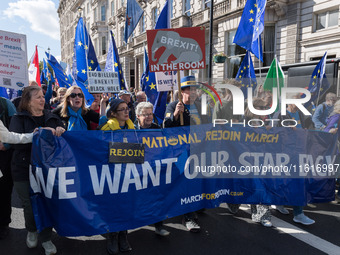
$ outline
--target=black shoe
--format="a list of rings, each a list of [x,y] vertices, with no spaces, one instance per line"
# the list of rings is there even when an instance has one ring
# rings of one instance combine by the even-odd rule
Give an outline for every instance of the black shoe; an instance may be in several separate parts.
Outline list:
[[[0,227],[0,240],[5,239],[8,235],[9,234],[9,230],[8,226],[4,226]]]
[[[132,249],[128,241],[127,236],[127,231],[120,231],[118,236],[119,244],[119,249],[122,253],[123,252],[131,251]]]
[[[107,252],[111,255],[115,255],[119,253],[118,236],[118,232],[112,232],[114,233],[110,233],[107,242]]]

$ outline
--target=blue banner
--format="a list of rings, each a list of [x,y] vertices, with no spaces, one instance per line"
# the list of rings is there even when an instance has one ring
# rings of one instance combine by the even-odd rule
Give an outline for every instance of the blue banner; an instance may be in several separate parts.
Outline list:
[[[293,205],[303,205],[310,203],[328,202],[334,199],[335,171],[329,169],[334,166],[336,147],[336,136],[328,133],[284,128],[271,129],[234,127],[230,128],[225,125],[214,126],[208,125],[172,128],[160,130],[138,130],[65,132],[61,137],[54,137],[49,131],[43,130],[34,136],[32,152],[32,168],[30,172],[31,196],[36,223],[39,230],[49,226],[54,227],[60,236],[76,236],[93,235],[135,228],[204,208],[215,208],[223,202],[233,203]],[[145,162],[141,164],[118,164],[108,163],[109,153],[130,154],[139,151],[109,151],[110,141],[123,142],[126,138],[128,142],[145,144]],[[247,167],[258,166],[262,171],[247,172]],[[268,171],[270,166],[282,166],[280,171]],[[210,167],[210,173],[204,171],[204,167]],[[325,164],[329,171],[321,171]],[[306,166],[311,174],[306,175]],[[218,167],[225,170],[218,173]]]

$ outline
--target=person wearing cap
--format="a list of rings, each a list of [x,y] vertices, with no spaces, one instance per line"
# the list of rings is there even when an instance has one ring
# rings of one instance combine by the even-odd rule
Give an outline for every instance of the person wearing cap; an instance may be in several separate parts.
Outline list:
[[[163,124],[165,128],[171,127],[175,127],[180,126],[180,114],[183,113],[184,126],[205,124],[210,122],[210,119],[208,115],[201,115],[201,103],[198,99],[197,88],[199,86],[196,82],[194,76],[186,76],[181,79],[181,88],[182,102],[177,100],[169,104],[166,109],[164,122]],[[189,231],[194,232],[200,232],[200,227],[197,221],[197,217],[195,213],[189,213],[184,215],[183,219],[183,223]]]
[[[167,106],[165,114],[164,127],[173,127],[180,126],[180,113],[182,113],[184,121],[184,126],[205,124],[210,122],[210,119],[208,115],[201,115],[201,103],[198,98],[197,89],[199,86],[196,82],[194,76],[186,76],[181,79],[181,91],[182,99],[183,103],[178,100],[171,103]]]
[[[135,129],[133,122],[129,118],[129,113],[130,109],[125,101],[121,99],[113,99],[110,103],[106,114],[108,121],[102,125],[97,128],[104,131],[112,131],[122,129]],[[132,250],[127,238],[127,230],[124,231],[112,232],[104,235],[107,239],[107,250],[109,254],[118,254],[119,251],[124,252]]]
[[[131,93],[126,90],[121,90],[118,94],[119,99],[121,99],[125,101],[128,106],[130,110],[129,114],[129,118],[134,122],[136,119],[135,109],[133,103],[131,101]]]

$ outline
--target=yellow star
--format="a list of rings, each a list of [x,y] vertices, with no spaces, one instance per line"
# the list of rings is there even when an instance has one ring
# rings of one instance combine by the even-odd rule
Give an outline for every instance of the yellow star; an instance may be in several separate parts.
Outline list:
[[[86,73],[85,69],[83,69],[82,72],[84,75]]]
[[[78,44],[78,46],[82,46],[82,42],[79,41]]]
[[[92,71],[92,67],[90,66],[87,68],[91,71]]]
[[[241,70],[241,73],[243,73],[243,70]]]
[[[321,88],[320,91],[323,91],[325,89]]]
[[[246,85],[242,84],[242,88],[243,87]]]
[[[314,79],[318,78],[317,77],[316,74],[313,78]]]
[[[320,73],[320,70],[318,70],[318,73]]]
[[[118,67],[118,63],[116,61],[114,64],[115,67]]]
[[[119,71],[120,75],[122,72],[120,69]]]
[[[244,70],[246,70],[246,67],[244,67]]]
[[[312,84],[314,87],[315,83],[315,82],[313,82]]]
[[[156,84],[151,83],[153,84],[149,85],[151,90],[153,89],[157,89],[155,88]]]
[[[149,76],[146,77],[146,82],[150,81],[149,80]]]
[[[65,81],[67,81],[68,80],[65,76]]]
[[[252,23],[254,20],[255,19],[251,18],[248,20]]]
[[[251,8],[250,13],[253,14],[254,14],[254,12]]]
[[[257,4],[254,4],[255,8],[259,7],[257,5]]]
[[[88,48],[88,46],[86,45],[84,47],[86,51]]]
[[[94,61],[92,60],[89,62],[92,64],[94,64]]]
[[[249,68],[250,68],[249,64],[248,67]]]
[[[124,83],[124,79],[121,79],[121,82]]]
[[[240,76],[239,74],[239,78],[242,78],[241,74]]]

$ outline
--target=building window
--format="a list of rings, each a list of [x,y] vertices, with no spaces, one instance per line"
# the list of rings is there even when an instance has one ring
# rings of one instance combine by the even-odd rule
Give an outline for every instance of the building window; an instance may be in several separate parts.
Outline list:
[[[158,17],[158,7],[157,9],[156,7],[152,9],[152,13],[153,27],[155,27]]]
[[[97,8],[95,8],[94,11],[94,22],[98,21],[97,20]]]
[[[105,23],[106,19],[106,7],[107,6],[103,5],[101,7],[101,21],[104,21]]]
[[[339,14],[339,10],[337,9],[338,10],[333,10],[317,14],[316,17],[316,30],[318,30],[327,28],[338,25]]]
[[[101,47],[102,51],[102,55],[105,55],[106,53],[106,38],[107,37],[103,36],[101,41],[102,41]]]
[[[111,4],[111,15],[113,18],[114,14],[114,1],[112,1]]]
[[[142,15],[140,26],[141,30],[140,28],[140,33],[146,32],[145,31],[145,15]]]
[[[225,41],[226,42],[225,49],[227,55],[229,56],[226,61],[225,68],[226,78],[235,78],[241,63],[246,53],[246,50],[238,45],[234,44],[233,41],[236,33],[236,29],[232,31],[226,32]]]
[[[190,2],[190,0],[184,0],[183,4],[184,4],[183,8],[184,6],[183,11],[184,15],[189,16],[191,15],[190,12],[191,7]]]
[[[211,4],[211,0],[204,0],[204,9],[210,8]]]
[[[121,40],[120,39],[121,42],[121,46],[125,45],[124,38],[124,27],[121,27],[120,31],[121,37],[120,36]]]
[[[263,46],[263,66],[270,66],[272,61],[273,61],[275,54],[275,37],[276,39],[275,26],[273,25],[265,25],[264,31],[263,34],[263,38],[262,42]]]

